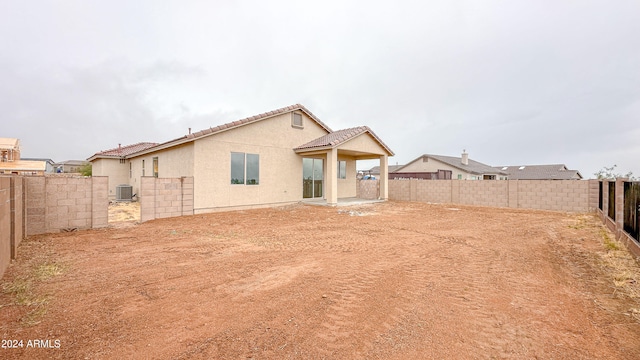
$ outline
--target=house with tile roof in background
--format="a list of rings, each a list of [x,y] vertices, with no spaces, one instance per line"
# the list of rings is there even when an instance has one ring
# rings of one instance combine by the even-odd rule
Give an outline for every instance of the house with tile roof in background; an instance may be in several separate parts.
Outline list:
[[[463,151],[462,156],[458,157],[428,154],[424,154],[392,172],[389,173],[389,179],[396,179],[419,178],[422,179],[447,179],[470,180],[506,180],[508,177],[508,173],[490,166],[471,159],[466,151]]]
[[[563,164],[551,164],[549,165],[526,165],[504,166],[496,166],[495,169],[508,173],[508,178],[511,180],[581,180],[583,177],[578,170],[570,170]]]
[[[127,157],[140,151],[142,151],[157,145],[159,143],[144,142],[134,144],[122,147],[120,143],[116,148],[98,152],[88,159],[92,166],[92,176],[108,176],[108,180],[109,198],[114,199],[116,195],[116,186],[124,184],[129,184],[132,172],[132,163]]]
[[[142,143],[144,148],[132,150],[139,144],[98,152],[88,159],[93,165],[93,176],[109,176],[109,196],[115,196],[115,187],[121,184],[131,185],[133,193],[140,194],[141,177],[151,176],[165,178],[194,177],[194,214],[226,209],[236,209],[293,203],[308,199],[324,200],[331,205],[337,204],[339,198],[348,198],[357,196],[356,177],[356,161],[377,159],[385,176],[389,158],[395,154],[370,128],[364,126],[334,131],[302,105],[297,104],[192,133],[160,144]],[[380,199],[387,199],[388,187],[385,177],[380,186]]]

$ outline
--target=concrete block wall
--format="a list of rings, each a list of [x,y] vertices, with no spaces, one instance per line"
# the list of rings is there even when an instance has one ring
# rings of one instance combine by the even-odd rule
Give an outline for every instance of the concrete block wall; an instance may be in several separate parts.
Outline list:
[[[424,202],[438,203],[451,202],[451,181],[443,181],[429,180],[419,181],[415,180],[415,191],[411,194],[415,193],[415,201]]]
[[[583,181],[573,180],[488,180],[476,181],[454,180],[424,180],[412,179],[410,180],[389,180],[389,200],[462,204],[495,207],[504,207],[561,211],[581,212],[594,211],[598,205],[598,180]]]
[[[407,201],[411,201],[410,195],[410,191],[411,181],[409,180],[394,180],[388,182],[388,195],[390,200]],[[360,197],[360,194],[357,195]]]
[[[506,181],[461,181],[459,189],[459,203],[463,204],[472,205],[498,207],[509,207],[509,193],[508,189],[509,185]]]
[[[17,250],[20,243],[24,236],[25,227],[24,204],[24,182],[23,177],[17,176],[0,176],[0,279],[11,261],[17,257]]]
[[[187,215],[194,215],[194,177],[182,177],[182,214]]]
[[[11,244],[11,215],[10,206],[11,202],[10,193],[10,177],[0,177],[0,278],[4,273],[4,272],[11,262],[11,255],[12,251]]]
[[[357,180],[357,193],[359,198],[366,199],[379,199],[379,180]]]
[[[109,200],[108,177],[104,176],[105,177],[92,177],[91,188],[92,199],[91,218],[91,223],[93,228],[100,228],[108,226],[108,212]]]
[[[46,178],[44,177],[25,177],[26,201],[26,218],[27,227],[26,236],[30,235],[46,233]]]
[[[594,205],[589,201],[591,200],[590,193],[591,189],[589,181],[563,180],[518,180],[518,207],[524,208],[578,212],[593,211],[597,206],[597,200]],[[597,187],[595,190],[597,195]]]
[[[25,177],[26,199],[26,213],[27,219],[26,236],[75,229],[87,229],[104,227],[108,226],[108,195],[107,191],[108,177]]]
[[[140,184],[141,223],[147,221],[159,218],[173,217],[187,215],[193,215],[194,211],[194,177],[168,178],[142,177]]]
[[[11,258],[13,259],[17,258],[17,250],[22,240],[25,236],[26,230],[25,205],[24,178],[14,176],[10,178],[10,190],[11,224]]]

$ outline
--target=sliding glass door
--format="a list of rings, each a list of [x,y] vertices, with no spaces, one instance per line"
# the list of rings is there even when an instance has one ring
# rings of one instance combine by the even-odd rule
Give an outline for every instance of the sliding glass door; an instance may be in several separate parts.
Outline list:
[[[303,158],[303,198],[322,198],[323,194],[323,159]]]

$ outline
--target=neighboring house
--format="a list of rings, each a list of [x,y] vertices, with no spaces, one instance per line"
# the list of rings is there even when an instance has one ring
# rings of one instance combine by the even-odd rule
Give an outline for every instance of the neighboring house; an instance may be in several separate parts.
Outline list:
[[[61,162],[55,164],[55,173],[79,173],[81,168],[89,163],[88,161],[80,160],[69,160]]]
[[[31,175],[44,175],[46,168],[46,161],[33,161],[21,159],[20,154],[20,143],[19,139],[11,138],[0,138],[0,174]]]
[[[375,166],[368,170],[364,170],[360,171],[363,175],[369,175],[378,178],[380,177],[380,166]],[[405,165],[389,165],[388,168],[388,172],[391,173],[395,172],[398,169],[404,166]]]
[[[412,178],[410,177],[421,178],[455,179],[464,180],[502,180],[507,179],[508,175],[506,172],[497,169],[485,164],[469,159],[468,153],[464,150],[461,157],[456,157],[428,154],[424,154],[396,170],[388,176],[392,178]],[[425,174],[436,174],[435,177],[425,177],[420,175]]]
[[[497,166],[494,168],[508,173],[508,178],[511,180],[581,180],[583,177],[578,170],[570,170],[563,164],[552,164],[550,165],[527,165],[505,166]]]
[[[41,161],[45,162],[45,173],[54,173],[55,171],[55,163],[52,159],[42,158],[22,158],[22,160],[31,161]]]
[[[115,185],[124,184],[132,185],[132,192],[139,194],[140,178],[146,176],[170,178],[181,177],[194,177],[194,213],[203,213],[222,209],[241,208],[291,203],[307,199],[326,199],[327,204],[336,205],[338,198],[356,197],[356,160],[378,159],[386,176],[388,157],[395,155],[372,130],[365,126],[335,131],[331,129],[302,105],[297,104],[186,135],[173,140],[120,156],[104,152],[97,153],[87,159],[93,164],[93,176],[108,176],[110,180],[109,194],[113,197],[116,193]],[[386,200],[388,191],[387,182],[383,181],[380,187],[380,197]]]
[[[129,185],[132,174],[132,169],[133,163],[127,158],[131,155],[158,145],[158,143],[148,142],[142,142],[122,147],[119,143],[117,148],[98,152],[88,159],[92,165],[92,175],[96,176],[99,175],[108,176],[109,198],[115,198],[116,194],[116,187],[119,185]]]

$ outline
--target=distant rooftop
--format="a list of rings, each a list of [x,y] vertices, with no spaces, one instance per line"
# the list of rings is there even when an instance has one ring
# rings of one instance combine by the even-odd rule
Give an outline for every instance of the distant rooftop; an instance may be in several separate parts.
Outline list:
[[[487,174],[501,174],[506,175],[506,172],[501,170],[468,158],[467,164],[462,164],[462,157],[457,157],[440,155],[428,154],[424,154],[407,164],[407,165],[425,157],[437,160],[448,165],[464,171],[468,173],[480,175]],[[400,168],[395,171],[401,171],[403,167]]]
[[[365,171],[369,174],[376,175],[380,174],[380,166],[375,166],[368,170],[363,170]],[[390,173],[395,171],[400,168],[404,166],[405,165],[388,165],[388,172]]]
[[[507,172],[510,180],[567,180],[582,179],[582,176],[578,170],[570,170],[563,164],[550,164],[548,165],[525,165],[503,166],[498,166],[494,168]]]
[[[22,157],[21,160],[30,161],[42,161],[54,164],[56,162],[51,159],[47,158],[26,158]]]
[[[119,145],[118,147],[111,149],[98,152],[88,159],[99,157],[124,157],[135,153],[141,151],[145,150],[158,145],[158,143],[150,142],[139,142],[139,143],[123,146]]]
[[[85,160],[67,160],[54,164],[58,166],[61,165],[80,166],[81,166],[89,163]]]

